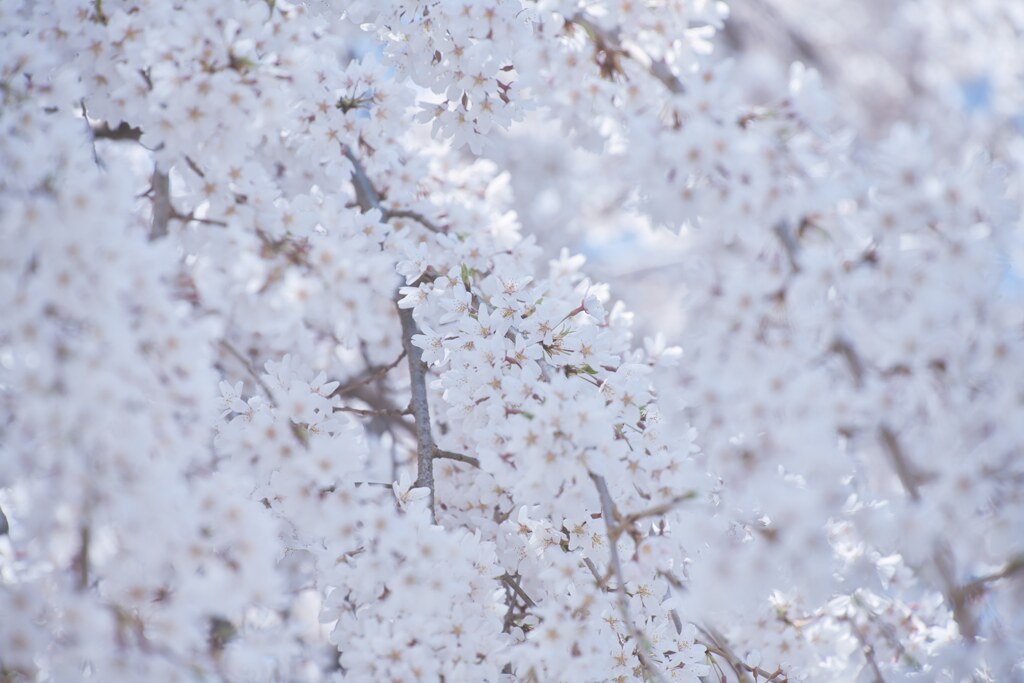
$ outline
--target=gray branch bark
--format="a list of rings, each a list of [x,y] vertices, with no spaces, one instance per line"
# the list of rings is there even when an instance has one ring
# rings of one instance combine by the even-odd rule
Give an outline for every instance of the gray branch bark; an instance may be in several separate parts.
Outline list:
[[[168,174],[158,169],[154,169],[151,182],[152,192],[152,220],[149,235],[151,241],[167,235],[170,220],[174,212],[171,204],[169,180]]]
[[[432,521],[436,522],[434,490],[433,460],[438,449],[433,438],[426,385],[426,366],[422,359],[422,350],[412,343],[412,337],[419,333],[412,311],[398,306],[399,297],[396,292],[395,303],[402,330],[402,342],[410,373],[410,400],[409,409],[414,419],[417,439],[417,477],[413,485],[418,488],[424,487],[429,490],[428,500]],[[388,212],[381,208],[379,194],[368,177],[362,165],[350,149],[346,147],[344,153],[353,166],[352,180],[358,205],[364,213],[374,208],[382,212],[382,220],[387,220]]]
[[[610,562],[617,582],[616,597],[617,605],[625,626],[636,642],[636,654],[647,675],[661,683],[667,683],[665,676],[655,665],[648,652],[649,645],[646,638],[635,625],[632,618],[625,585],[625,578],[616,544],[622,528],[614,522],[614,506],[605,479],[601,476],[590,472],[590,476],[598,490],[609,543]]]

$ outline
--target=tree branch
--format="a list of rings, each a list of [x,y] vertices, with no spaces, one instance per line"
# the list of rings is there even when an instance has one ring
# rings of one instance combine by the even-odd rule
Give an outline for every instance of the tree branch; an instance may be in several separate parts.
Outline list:
[[[977,636],[977,626],[969,604],[969,596],[957,586],[955,578],[954,558],[948,544],[938,543],[934,552],[934,562],[946,589],[946,597],[953,612],[954,619],[957,623],[961,636],[969,643],[973,643]]]
[[[798,274],[801,270],[798,257],[799,251],[799,246],[793,236],[788,224],[784,221],[781,221],[774,226],[773,231],[778,238],[785,252],[792,272]]]
[[[170,219],[175,213],[171,204],[169,180],[168,173],[161,171],[155,167],[151,177],[152,201],[152,220],[149,235],[151,241],[167,235]]]
[[[434,458],[448,459],[465,463],[477,468],[479,468],[480,464],[478,458],[440,449],[435,449],[434,454]]]
[[[590,476],[598,491],[609,542],[610,561],[617,583],[617,605],[625,626],[630,632],[636,642],[636,655],[647,674],[661,683],[667,683],[665,676],[654,664],[647,650],[649,646],[645,637],[636,626],[631,616],[625,584],[625,578],[617,547],[617,540],[621,532],[621,527],[616,526],[614,520],[614,507],[604,478],[591,472]]]
[[[577,12],[569,21],[583,28],[592,38],[598,51],[609,52],[629,58],[646,67],[647,71],[656,79],[663,83],[668,90],[674,94],[682,94],[686,92],[685,86],[679,78],[673,74],[664,60],[652,60],[649,55],[641,54],[641,59],[621,44],[617,31],[611,32],[603,29],[594,22],[593,18],[582,12]]]
[[[841,356],[846,363],[857,387],[862,387],[865,371],[864,366],[858,354],[850,342],[846,339],[838,336],[832,343],[828,350]]]
[[[903,487],[914,502],[919,502],[921,498],[917,479],[896,435],[889,426],[884,424],[879,427],[879,436],[885,451],[893,465]]]
[[[403,410],[393,409],[363,409],[347,406],[336,406],[332,409],[336,412],[346,412],[366,417],[400,417],[411,414],[408,409]]]
[[[223,339],[219,341],[219,346],[240,362],[248,373],[255,381],[265,394],[272,405],[277,405],[272,392],[269,387],[255,370],[247,358],[226,340]]]
[[[193,222],[221,227],[226,227],[228,222],[221,220],[195,216],[194,211],[188,214],[182,214],[174,209],[171,214],[171,219],[179,220],[186,223]]]
[[[389,221],[395,218],[405,218],[414,220],[433,232],[438,233],[445,233],[446,229],[437,225],[419,213],[410,210],[394,209],[383,209],[383,220]]]
[[[404,209],[389,209],[381,206],[379,193],[375,189],[362,164],[355,156],[349,147],[345,146],[343,154],[353,165],[352,180],[356,195],[357,204],[364,213],[372,208],[380,211],[384,222],[397,218],[405,218],[416,221],[434,233],[443,233],[447,231],[442,227],[437,225],[418,212]]]
[[[401,323],[403,344],[408,362],[410,377],[410,409],[415,421],[417,436],[417,478],[414,484],[416,488],[425,487],[429,489],[429,507],[431,511],[432,520],[436,521],[435,514],[433,460],[437,448],[432,435],[429,408],[426,387],[426,366],[422,360],[422,350],[412,343],[412,337],[419,333],[411,309],[400,308],[396,299],[395,305]]]
[[[1010,577],[1019,573],[1024,572],[1024,553],[1013,558],[1001,569],[997,571],[977,578],[963,585],[960,589],[972,598],[984,590],[986,584]]]
[[[383,420],[388,430],[395,425],[412,437],[416,439],[417,433],[413,424],[396,416],[398,410],[389,404],[385,398],[378,393],[368,391],[365,386],[353,387],[349,395],[351,399],[356,399],[366,404],[370,409],[380,414],[371,415],[371,422],[366,426],[371,427],[374,420]],[[403,411],[402,417],[411,414],[407,411]],[[396,473],[395,479],[399,478]]]
[[[427,488],[429,492],[428,502],[432,521],[436,521],[433,461],[437,447],[432,435],[426,384],[426,366],[422,359],[422,350],[412,343],[412,337],[419,333],[411,309],[404,309],[398,305],[399,296],[396,292],[394,302],[401,325],[403,347],[408,364],[410,379],[410,400],[409,409],[414,419],[417,439],[417,477],[414,483],[415,488]],[[359,161],[346,145],[342,151],[353,165],[352,179],[358,205],[364,213],[372,209],[380,210],[383,220],[385,211],[380,207],[380,197]]]
[[[642,519],[649,517],[663,515],[682,503],[693,499],[697,495],[695,491],[689,491],[687,492],[673,497],[673,498],[640,511],[624,515],[622,519],[621,526],[629,526]]]
[[[770,672],[760,667],[747,664],[732,651],[726,639],[718,630],[711,626],[697,627],[709,639],[710,643],[700,642],[709,654],[716,655],[724,659],[736,676],[737,680],[744,683],[748,680],[746,673],[754,674],[755,679],[764,678],[767,683],[778,680],[785,681],[789,679],[780,667]]]
[[[107,122],[103,122],[89,125],[94,139],[102,139],[120,141],[140,141],[142,133],[141,129],[131,126],[126,122],[121,121],[117,127],[111,128]]]
[[[844,620],[849,624],[851,630],[861,647],[867,663],[872,670],[874,678],[874,683],[886,683],[874,654],[874,647],[868,643],[867,639],[861,628],[852,619],[848,618]]]
[[[73,559],[73,566],[76,576],[76,585],[79,590],[85,590],[89,585],[89,579],[90,563],[89,558],[91,542],[91,530],[88,525],[84,524],[79,527],[79,549]]]
[[[339,387],[330,396],[340,396],[355,390],[357,388],[373,382],[381,378],[391,370],[398,366],[401,361],[405,358],[406,354],[404,348],[396,360],[386,365],[372,370],[366,376]]]
[[[380,205],[379,196],[361,163],[346,144],[343,149],[343,155],[353,164],[352,180],[355,191],[357,203],[363,213],[373,209],[381,210],[382,216],[384,212]]]
[[[524,603],[528,607],[534,607],[537,605],[522,588],[519,583],[519,577],[506,573],[500,577],[503,583],[511,589]]]

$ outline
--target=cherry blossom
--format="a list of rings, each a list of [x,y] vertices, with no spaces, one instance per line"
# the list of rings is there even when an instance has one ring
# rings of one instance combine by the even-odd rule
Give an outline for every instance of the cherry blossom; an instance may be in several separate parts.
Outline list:
[[[1024,675],[1024,495],[1020,271],[1022,198],[1022,12],[1010,3],[654,0],[306,1],[301,0],[0,2],[0,520],[0,681],[733,681],[1016,681]]]

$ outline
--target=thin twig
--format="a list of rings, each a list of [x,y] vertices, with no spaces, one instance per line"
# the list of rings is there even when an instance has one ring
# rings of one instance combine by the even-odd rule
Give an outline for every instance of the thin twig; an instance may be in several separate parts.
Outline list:
[[[522,588],[519,583],[519,577],[506,573],[500,577],[503,583],[514,591],[519,598],[529,607],[536,607],[536,602],[529,597]]]
[[[683,627],[682,621],[679,615],[678,610],[674,609],[670,609],[670,616],[673,622],[677,635],[682,633]]]
[[[447,459],[462,462],[470,465],[479,469],[480,465],[478,458],[440,449],[435,449],[434,454],[435,458]]]
[[[724,659],[726,663],[732,670],[738,681],[743,681],[744,675],[740,670],[741,663],[738,658],[732,653],[727,641],[715,628],[709,625],[703,626],[697,625],[698,630],[702,632],[707,638],[709,642],[701,642],[705,649],[710,654],[715,654]]]
[[[218,342],[221,347],[240,362],[248,373],[256,382],[266,395],[272,405],[277,405],[272,392],[269,387],[255,370],[247,358],[227,341],[222,339]]]
[[[846,339],[838,336],[832,343],[828,350],[841,356],[846,363],[857,387],[862,386],[865,372],[864,364],[861,360],[859,355],[850,342]]]
[[[364,409],[347,406],[336,406],[332,409],[336,412],[345,412],[367,417],[400,417],[411,414],[407,408],[403,410],[386,408],[384,409]]]
[[[222,220],[200,217],[195,216],[194,212],[187,214],[182,214],[176,211],[172,211],[171,218],[187,223],[192,222],[223,227],[227,227],[227,222]]]
[[[417,222],[433,232],[438,233],[446,233],[445,229],[437,225],[419,213],[410,210],[394,209],[384,209],[382,212],[384,221],[389,221],[395,218],[406,218]]]
[[[89,586],[89,582],[90,560],[89,560],[91,540],[91,528],[86,524],[82,524],[79,529],[79,549],[73,560],[73,564],[77,579],[76,584],[79,590],[84,590]]]
[[[337,388],[331,395],[334,396],[340,396],[350,392],[361,386],[374,382],[381,378],[391,370],[398,366],[401,361],[405,358],[406,353],[404,348],[398,357],[392,362],[384,366],[373,369],[365,376]]]
[[[589,569],[594,578],[596,583],[600,589],[604,590],[606,589],[605,580],[598,572],[596,566],[590,558],[584,557],[583,560],[584,565]]]
[[[368,391],[366,387],[356,387],[348,397],[365,403],[370,410],[386,412],[398,410],[389,404],[386,398],[377,393]],[[372,416],[368,427],[372,426],[375,420],[382,420],[389,431],[393,427],[398,427],[414,439],[417,435],[416,429],[412,423],[389,415],[384,417],[378,416]],[[395,476],[392,478],[397,480],[397,469],[393,468]]]
[[[682,503],[694,499],[697,495],[695,491],[690,491],[676,496],[668,500],[640,511],[624,515],[622,519],[621,526],[626,527],[644,518],[663,515]]]
[[[801,269],[799,263],[798,255],[799,251],[799,246],[793,236],[788,224],[784,221],[780,221],[773,229],[774,234],[779,238],[785,252],[793,273],[799,273]]]
[[[642,65],[646,64],[647,71],[656,79],[662,82],[671,93],[682,94],[686,92],[685,86],[682,82],[670,69],[664,60],[655,60],[646,54],[636,55],[621,44],[618,34],[618,30],[611,32],[603,29],[594,22],[593,18],[580,11],[572,17],[570,21],[586,30],[595,42],[595,47],[600,51],[609,52],[629,58]]]
[[[874,649],[872,645],[868,643],[865,635],[860,627],[851,619],[846,619],[851,629],[859,644],[867,662],[870,666],[874,675],[874,683],[886,683],[883,675],[874,655]]]
[[[879,436],[885,451],[893,465],[903,487],[914,502],[919,502],[921,498],[917,479],[897,437],[894,431],[887,425],[882,424],[879,428]]]
[[[196,162],[190,157],[186,155],[185,158],[186,162],[189,167],[194,173],[201,178],[205,178],[207,176],[205,174]]]
[[[514,625],[515,611],[516,604],[511,587],[505,584],[505,598],[507,606],[503,621],[502,633],[510,633],[513,625]],[[511,669],[510,665],[506,665],[509,669],[509,673],[511,673]]]
[[[716,629],[709,625],[701,626],[696,627],[707,637],[710,642],[699,642],[709,654],[718,656],[725,660],[735,675],[738,681],[742,682],[747,681],[746,673],[752,674],[757,678],[764,678],[766,683],[778,680],[784,681],[789,679],[781,667],[770,672],[760,667],[747,664],[733,652],[724,636]]]
[[[665,676],[654,664],[647,651],[648,645],[647,640],[634,623],[630,611],[624,575],[617,547],[617,542],[622,527],[616,527],[614,519],[614,506],[604,478],[591,472],[590,476],[598,490],[609,543],[610,562],[617,580],[617,605],[625,626],[630,632],[636,642],[636,654],[646,673],[661,683],[667,683]]]
[[[9,532],[10,528],[8,520],[1,506],[0,509],[0,536],[7,535]]]

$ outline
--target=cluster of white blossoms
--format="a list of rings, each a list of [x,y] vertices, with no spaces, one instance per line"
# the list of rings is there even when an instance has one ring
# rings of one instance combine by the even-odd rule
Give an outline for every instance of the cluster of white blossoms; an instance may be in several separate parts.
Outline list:
[[[1024,678],[1024,309],[1019,282],[1024,165],[1021,131],[1024,13],[992,0],[957,9],[943,0],[900,3],[714,0],[309,0],[0,0],[0,683],[99,681],[719,682],[764,681],[1016,681]],[[652,259],[649,271],[600,284],[566,246],[581,236]]]

